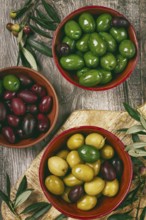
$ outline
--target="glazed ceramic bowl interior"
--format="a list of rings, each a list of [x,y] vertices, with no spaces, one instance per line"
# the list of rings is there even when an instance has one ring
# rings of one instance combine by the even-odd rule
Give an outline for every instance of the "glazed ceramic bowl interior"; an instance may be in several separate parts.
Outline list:
[[[52,110],[47,115],[48,118],[50,122],[50,127],[48,131],[37,136],[38,137],[25,139],[19,141],[14,144],[9,143],[2,135],[1,133],[0,136],[0,145],[3,146],[15,148],[24,148],[33,146],[33,145],[38,143],[50,134],[56,123],[58,115],[58,99],[55,91],[51,84],[44,76],[37,72],[31,69],[23,67],[9,67],[0,70],[0,77],[9,74],[19,75],[19,73],[26,74],[24,75],[28,76],[34,80],[34,82],[35,82],[46,88],[47,92],[48,95],[52,96],[53,102]]]
[[[75,72],[74,74],[69,71],[64,70],[61,66],[59,60],[59,58],[56,52],[56,48],[59,43],[61,43],[62,39],[64,35],[64,26],[66,22],[72,19],[78,21],[78,18],[80,14],[84,12],[88,12],[95,16],[99,15],[103,13],[108,13],[112,15],[112,17],[116,17],[116,16],[125,18],[126,17],[117,11],[110,8],[99,6],[85,6],[87,7],[79,8],[80,9],[74,11],[70,14],[64,18],[64,19],[60,24],[54,34],[53,45],[53,55],[54,61],[58,69],[62,75],[67,80],[74,85],[87,90],[100,91],[110,89],[117,86],[125,81],[131,74],[134,70],[135,69],[138,58],[138,42],[136,36],[136,34],[134,28],[130,22],[129,23],[128,31],[129,37],[133,42],[135,44],[136,50],[136,55],[130,60],[129,61],[127,66],[123,72],[114,76],[112,80],[108,83],[104,85],[98,85],[94,87],[88,87],[80,85],[77,78]]]
[[[64,214],[70,217],[78,219],[91,219],[100,218],[110,213],[115,209],[116,209],[123,200],[127,194],[130,188],[132,179],[132,165],[130,157],[126,151],[124,150],[124,146],[122,142],[115,135],[108,131],[98,127],[90,126],[81,126],[83,127],[78,127],[67,130],[63,132],[54,138],[48,145],[41,159],[39,170],[39,174],[40,184],[43,191],[49,202],[58,210]],[[61,150],[65,148],[67,140],[70,136],[76,133],[80,133],[86,136],[92,132],[97,132],[106,137],[106,143],[111,144],[122,161],[123,163],[123,173],[120,182],[120,188],[118,194],[114,197],[103,197],[98,200],[96,207],[89,211],[84,211],[77,209],[76,204],[66,203],[60,196],[56,196],[50,193],[46,188],[44,183],[47,176],[49,176],[49,173],[47,165],[48,158],[54,155]]]

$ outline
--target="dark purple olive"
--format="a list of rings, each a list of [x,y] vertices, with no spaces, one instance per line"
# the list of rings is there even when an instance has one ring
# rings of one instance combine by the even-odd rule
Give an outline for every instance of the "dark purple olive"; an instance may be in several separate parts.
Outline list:
[[[40,112],[37,116],[37,119],[38,121],[43,120],[47,120],[48,119],[46,115],[41,113]]]
[[[6,119],[7,111],[6,107],[1,101],[0,104],[0,121],[4,121]]]
[[[47,119],[47,116],[45,120],[39,120],[38,123],[37,128],[38,126],[38,131],[42,133],[46,132],[50,127],[50,122],[48,118]]]
[[[84,193],[83,187],[81,186],[76,186],[74,187],[70,190],[70,191],[68,195],[68,197],[71,202],[75,202],[79,200]]]
[[[9,91],[5,91],[3,95],[4,100],[9,100],[16,96],[16,92]]]
[[[7,116],[7,120],[9,125],[13,127],[18,127],[20,121],[19,117],[15,115],[10,114],[8,115]]]
[[[22,130],[23,130],[25,135],[28,137],[32,137],[36,129],[37,123],[37,122],[34,116],[33,115],[28,113],[23,119],[22,124]]]
[[[46,96],[42,98],[39,104],[39,111],[42,113],[47,113],[51,110],[52,106],[52,103],[53,101],[51,96]]]
[[[24,115],[26,111],[26,107],[25,104],[21,98],[13,98],[11,102],[11,106],[12,110],[14,113],[14,114],[19,116],[20,115]]]
[[[27,105],[26,109],[27,108],[26,112],[27,111],[29,113],[35,114],[38,113],[38,109],[37,105],[33,104],[31,105]]]
[[[70,48],[68,44],[64,43],[61,43],[57,45],[56,50],[58,55],[61,56],[65,56],[69,54],[70,52]]]
[[[12,109],[11,102],[12,101],[8,100],[6,101],[5,102],[6,106],[10,113],[11,111],[12,113]]]
[[[111,161],[111,163],[115,170],[118,177],[121,177],[123,172],[123,165],[122,161],[118,158],[113,158]]]
[[[20,128],[16,130],[16,135],[18,135],[19,139],[25,139],[26,137],[25,133],[24,132],[21,128]]]
[[[19,73],[18,77],[20,81],[22,86],[26,87],[30,87],[33,83],[33,80],[28,76],[24,74],[20,73]]]
[[[31,88],[32,92],[33,92],[39,96],[42,97],[46,96],[47,93],[45,88],[38,84],[34,84]]]
[[[2,128],[2,133],[5,138],[8,142],[13,144],[14,143],[16,142],[16,137],[12,128],[8,126]]]
[[[108,181],[111,181],[115,179],[116,177],[116,172],[113,166],[107,161],[105,161],[101,166],[101,171],[100,169],[101,173],[102,178],[103,178]]]
[[[128,20],[122,17],[116,17],[112,19],[111,25],[114,27],[123,27],[127,28],[129,25],[129,24]]]
[[[35,103],[37,101],[37,97],[32,91],[28,90],[23,90],[16,95],[24,101],[24,102],[29,103]]]

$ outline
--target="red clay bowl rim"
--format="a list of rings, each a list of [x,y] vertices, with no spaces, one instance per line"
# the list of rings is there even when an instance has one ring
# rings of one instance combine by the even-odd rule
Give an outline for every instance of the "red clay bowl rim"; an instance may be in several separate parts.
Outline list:
[[[42,136],[39,140],[32,139],[30,144],[26,143],[28,144],[22,146],[21,144],[16,146],[14,145],[16,144],[9,144],[9,143],[7,144],[1,143],[1,139],[0,141],[0,145],[4,146],[5,147],[18,149],[16,148],[20,148],[21,149],[31,147],[36,144],[40,143],[43,139],[47,137],[53,129],[57,121],[58,116],[59,112],[59,109],[58,98],[56,94],[55,90],[51,84],[48,79],[38,72],[32,69],[26,67],[20,66],[11,66],[13,67],[8,67],[0,69],[0,73],[4,71],[6,71],[12,69],[18,69],[22,70],[20,69],[26,70],[26,72],[32,71],[33,72],[40,77],[48,84],[49,84],[50,87],[54,94],[54,95],[56,102],[56,112],[54,120],[49,130],[45,133]],[[16,143],[19,144],[19,143],[20,142]]]
[[[65,215],[77,219],[91,219],[104,217],[109,214],[118,207],[125,198],[130,189],[133,176],[133,167],[130,155],[124,151],[124,145],[122,141],[119,138],[109,131],[100,127],[92,126],[81,126],[77,127],[71,128],[62,132],[58,135],[52,139],[52,140],[47,146],[41,158],[39,168],[39,180],[41,188],[44,194],[51,204],[59,211]],[[89,218],[90,217],[83,216],[79,217],[75,214],[68,213],[66,210],[63,210],[59,207],[58,207],[52,198],[53,194],[52,196],[48,196],[48,193],[43,181],[42,174],[44,170],[44,167],[43,169],[48,153],[48,148],[55,143],[58,138],[62,137],[66,134],[68,134],[73,131],[79,131],[79,129],[91,129],[99,131],[103,131],[104,133],[105,134],[111,137],[121,144],[123,147],[122,146],[123,152],[124,154],[127,159],[129,167],[129,168],[131,171],[129,175],[129,183],[125,192],[124,192],[122,197],[120,201],[110,210],[99,215],[93,215]],[[86,216],[86,211],[85,214]]]
[[[128,79],[134,70],[138,61],[139,51],[138,41],[136,35],[135,29],[134,27],[128,19],[121,13],[111,8],[102,6],[92,5],[93,6],[88,6],[82,7],[72,12],[65,17],[58,26],[55,32],[54,33],[52,46],[52,50],[53,58],[57,67],[59,71],[65,79],[75,86],[86,90],[97,91],[102,91],[114,88],[122,83],[127,79]],[[132,68],[130,70],[122,79],[117,82],[115,82],[110,85],[103,85],[103,87],[89,87],[83,86],[78,83],[74,81],[64,73],[64,71],[60,65],[58,61],[57,56],[55,50],[55,44],[58,33],[63,26],[69,18],[76,14],[76,13],[86,11],[84,10],[88,10],[89,9],[96,9],[101,10],[99,9],[107,10],[112,13],[113,12],[117,14],[119,16],[121,16],[127,19],[129,23],[133,33],[135,46],[136,46],[136,52],[135,59],[132,64]]]

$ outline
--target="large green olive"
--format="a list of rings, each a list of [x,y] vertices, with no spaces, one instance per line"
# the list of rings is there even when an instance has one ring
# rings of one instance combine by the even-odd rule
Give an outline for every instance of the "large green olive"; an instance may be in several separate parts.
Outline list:
[[[94,176],[94,172],[92,168],[90,166],[83,164],[78,164],[74,166],[72,170],[72,174],[78,179],[82,181],[87,182],[92,180]]]
[[[53,175],[48,176],[45,180],[45,185],[48,190],[52,193],[56,195],[62,195],[64,191],[64,184],[62,180],[58,177]]]
[[[81,77],[85,72],[89,71],[89,68],[85,67],[82,69],[77,71],[77,73],[76,73],[78,77]]]
[[[102,192],[103,195],[105,196],[112,197],[116,195],[118,193],[119,189],[119,183],[117,179],[112,180],[114,181],[106,181],[105,187],[104,188]]]
[[[77,208],[81,210],[86,211],[93,209],[96,205],[97,203],[97,198],[94,196],[84,195],[77,203]]]
[[[61,57],[60,62],[62,67],[67,70],[78,70],[83,68],[84,66],[84,61],[82,57],[76,54],[72,54],[67,56]]]
[[[93,146],[97,148],[97,149],[101,149],[104,145],[105,143],[105,139],[101,134],[95,133],[90,133],[90,134],[86,136],[85,140],[85,144]]]
[[[127,62],[127,58],[123,57],[123,56],[119,54],[116,56],[117,64],[114,70],[114,73],[120,73],[126,68],[128,60]]]
[[[65,160],[66,160],[67,156],[69,152],[68,150],[62,150],[58,152],[56,156],[60,157]]]
[[[68,155],[66,159],[68,163],[71,168],[78,164],[82,163],[82,161],[78,153],[79,152],[74,150],[72,151],[68,154]]]
[[[102,84],[106,84],[112,80],[112,75],[111,71],[108,71],[104,69],[100,69],[100,70],[102,74],[102,79],[100,83]]]
[[[116,51],[117,49],[117,44],[115,40],[112,36],[112,35],[106,32],[101,32],[99,33],[100,35],[107,44],[107,51],[112,53]]]
[[[76,42],[76,46],[77,50],[82,52],[86,52],[90,49],[88,47],[88,43],[90,35],[90,34],[84,34],[82,38],[81,38]]]
[[[109,30],[111,26],[112,16],[111,15],[107,13],[104,13],[102,14],[98,17],[96,22],[97,24],[97,31],[102,32],[100,31],[105,31]]]
[[[112,53],[108,53],[102,57],[100,61],[101,67],[106,70],[110,71],[113,70],[116,66],[117,62],[115,57]]]
[[[100,70],[92,69],[88,71],[83,74],[79,79],[79,83],[84,86],[89,87],[95,86],[99,84],[101,82],[102,78],[102,74]]]
[[[62,42],[67,44],[67,46],[68,44],[72,52],[75,48],[75,40],[70,39],[69,37],[65,36],[62,41]]]
[[[87,163],[87,165],[91,167],[94,171],[94,176],[97,176],[99,173],[101,165],[101,160],[98,159],[98,160],[93,163]]]
[[[95,196],[101,193],[105,186],[105,182],[102,178],[98,177],[95,178],[91,181],[84,184],[84,189],[87,194],[91,196]]]
[[[53,156],[49,158],[48,161],[48,165],[49,171],[53,174],[57,176],[64,176],[66,173],[68,169],[68,165],[66,161],[60,157],[58,156]]]
[[[113,27],[110,29],[110,33],[113,37],[118,43],[128,38],[128,36],[127,32],[125,28],[121,28]]]
[[[92,68],[96,68],[98,66],[99,62],[99,58],[96,56],[90,51],[89,51],[85,53],[84,56],[84,60],[87,67]]]
[[[82,35],[82,31],[79,25],[76,21],[72,20],[69,20],[65,25],[64,30],[66,35],[70,38],[74,40],[78,40],[81,36]]]
[[[120,43],[119,47],[119,51],[122,56],[129,59],[133,58],[136,52],[136,49],[134,43],[130,40],[124,40]]]
[[[99,159],[100,155],[99,151],[97,150],[98,149],[90,145],[82,145],[78,150],[79,155],[81,159],[85,162],[90,163],[97,161]]]
[[[75,186],[80,185],[84,182],[78,179],[71,173],[70,174],[64,177],[63,180],[66,186],[71,187]]]
[[[97,55],[98,56],[103,56],[106,52],[107,48],[106,43],[98,33],[92,33],[91,35],[90,33],[89,44],[89,48],[93,54]]]
[[[78,133],[75,133],[77,134],[73,134],[72,137],[71,135],[67,141],[67,147],[71,150],[77,149],[78,148],[84,144],[84,136],[82,134]]]
[[[95,21],[93,17],[90,13],[86,12],[82,13],[79,17],[79,24],[84,32],[86,33],[90,33],[95,31],[95,25],[96,27]]]

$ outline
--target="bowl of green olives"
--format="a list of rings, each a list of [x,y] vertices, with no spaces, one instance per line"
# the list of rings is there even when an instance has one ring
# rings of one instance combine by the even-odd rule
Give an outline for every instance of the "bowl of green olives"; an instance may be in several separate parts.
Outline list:
[[[63,132],[54,138],[48,145],[41,159],[39,170],[39,179],[42,190],[49,202],[58,210],[65,215],[77,219],[92,219],[104,217],[109,214],[119,206],[126,196],[130,188],[133,174],[132,164],[131,159],[127,152],[124,149],[124,145],[120,140],[120,139],[110,132],[102,128],[91,126],[83,126],[72,128]]]
[[[8,67],[0,70],[0,145],[8,147],[17,148],[23,148],[30,147],[38,143],[50,134],[56,123],[58,115],[58,99],[55,91],[53,87],[49,81],[42,75],[34,70],[19,66],[21,67]]]
[[[71,83],[83,89],[97,91],[107,90],[117,86],[125,81],[131,74],[134,70],[136,66],[138,58],[138,42],[134,28],[124,15],[123,15],[117,11],[110,8],[99,6],[85,6],[87,7],[80,8],[74,11],[66,17],[64,19],[60,24],[54,34],[53,43],[53,56],[55,64],[62,75],[64,77]]]

